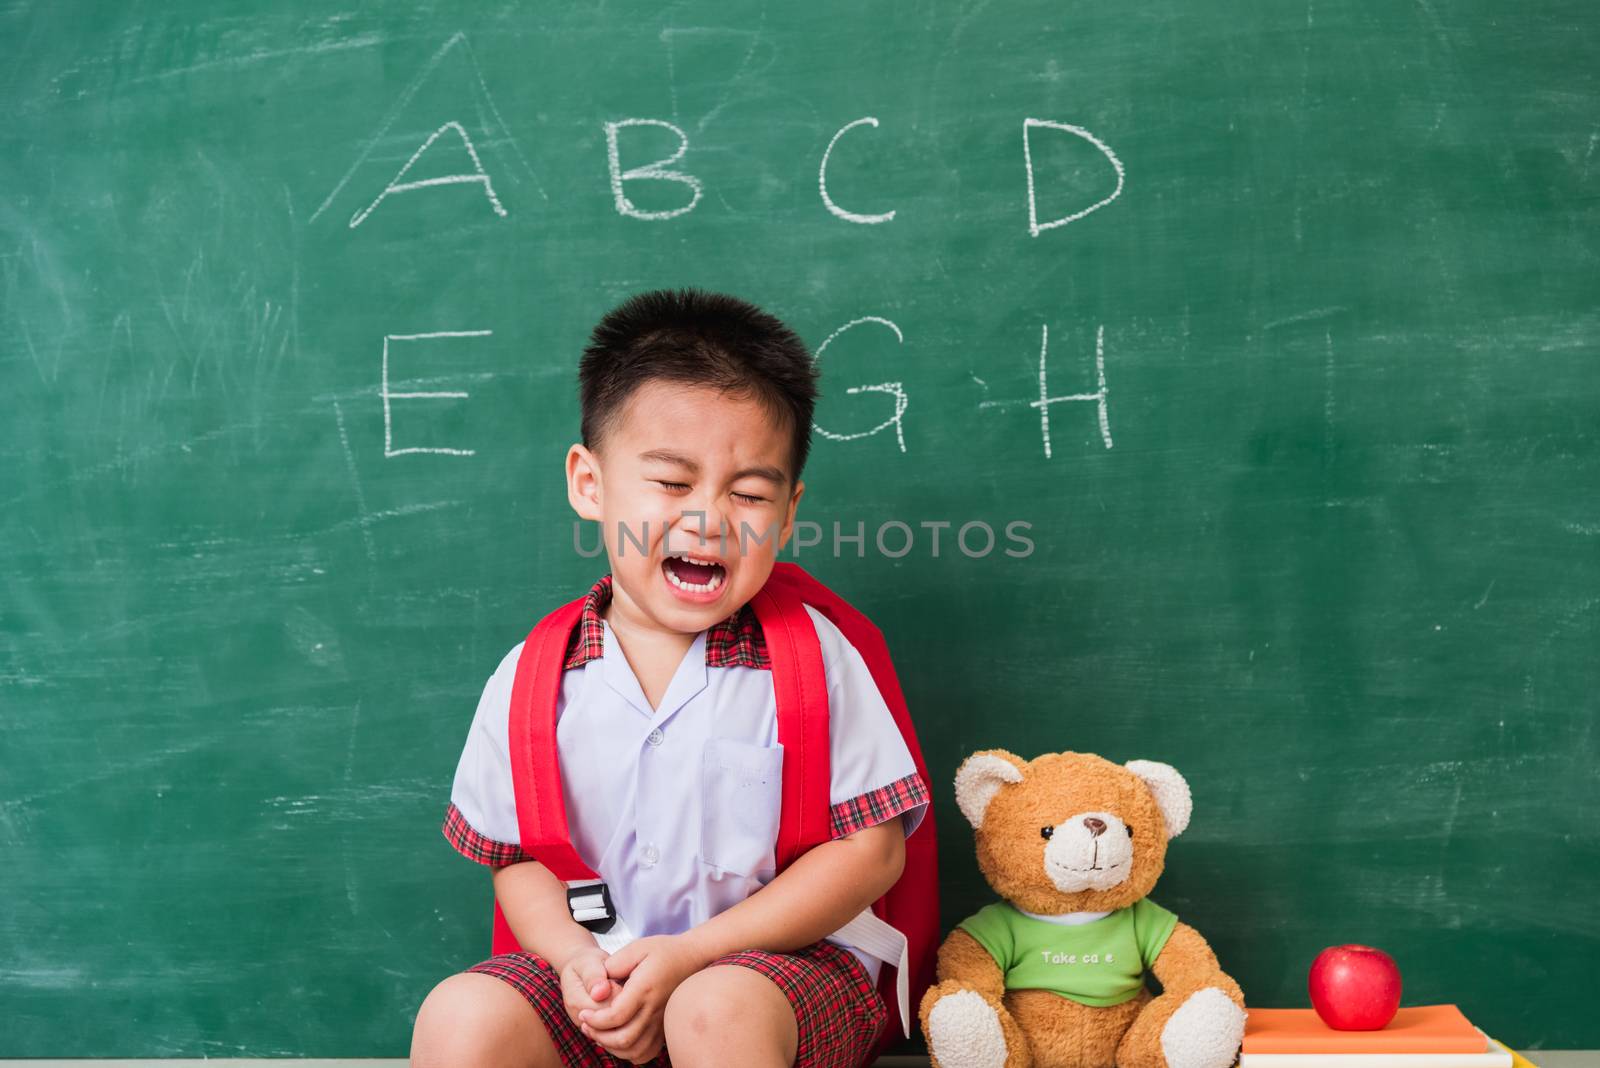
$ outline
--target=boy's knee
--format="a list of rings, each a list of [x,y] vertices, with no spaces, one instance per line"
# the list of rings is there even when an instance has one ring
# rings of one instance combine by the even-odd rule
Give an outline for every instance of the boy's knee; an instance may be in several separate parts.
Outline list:
[[[719,969],[705,969],[690,976],[678,985],[669,997],[663,1014],[663,1026],[669,1041],[675,1038],[691,1038],[706,1034],[712,1026],[712,1008],[722,983],[716,973]]]
[[[477,973],[459,973],[438,983],[425,999],[415,1020],[410,1063],[415,1068],[542,1068],[557,1065],[553,1046],[536,1011],[520,994],[498,978]]]
[[[792,1059],[795,1037],[793,1010],[783,993],[770,981],[751,969],[732,964],[706,968],[684,980],[670,996],[665,1009],[663,1022],[669,1049],[680,1049],[737,1033],[744,1039],[770,1037],[780,1051],[787,1047],[787,1057]]]

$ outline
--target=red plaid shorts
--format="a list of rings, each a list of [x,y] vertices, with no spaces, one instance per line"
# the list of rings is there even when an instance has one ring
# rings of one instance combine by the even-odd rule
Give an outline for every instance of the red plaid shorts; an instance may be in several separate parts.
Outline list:
[[[798,1036],[795,1068],[855,1068],[865,1062],[888,1016],[887,1009],[858,957],[830,943],[820,942],[789,953],[747,951],[730,954],[713,961],[713,965],[736,965],[754,969],[777,985],[794,1008]],[[468,969],[500,978],[522,993],[537,1011],[566,1068],[633,1068],[586,1037],[566,1013],[556,972],[546,961],[533,953],[519,952],[495,956]],[[649,1068],[669,1068],[670,1061],[664,1049]]]

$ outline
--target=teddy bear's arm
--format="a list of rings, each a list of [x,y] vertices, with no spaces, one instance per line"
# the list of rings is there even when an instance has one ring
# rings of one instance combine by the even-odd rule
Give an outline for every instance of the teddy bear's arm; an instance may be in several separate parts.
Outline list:
[[[1207,942],[1194,928],[1180,922],[1176,926],[1155,961],[1151,962],[1151,970],[1162,986],[1165,993],[1187,994],[1208,986],[1220,988],[1237,1006],[1244,1007],[1242,991],[1236,982],[1222,971],[1216,956]]]
[[[1005,997],[1004,974],[995,960],[983,946],[967,932],[958,928],[950,933],[941,946],[937,955],[937,975],[940,981],[954,981],[977,991],[992,1001],[999,1002]]]
[[[1115,1055],[1117,1068],[1172,1068],[1174,1055],[1179,1055],[1183,1064],[1226,1067],[1235,1061],[1244,1025],[1244,1003],[1241,988],[1223,971],[1205,939],[1189,925],[1178,923],[1150,968],[1162,986],[1163,994],[1146,1004],[1122,1040]]]
[[[946,938],[937,955],[937,974],[940,981],[925,993],[919,1014],[923,1032],[928,1041],[933,1068],[1033,1068],[1031,1045],[1004,1004],[1004,973],[989,952],[967,931],[957,928]]]

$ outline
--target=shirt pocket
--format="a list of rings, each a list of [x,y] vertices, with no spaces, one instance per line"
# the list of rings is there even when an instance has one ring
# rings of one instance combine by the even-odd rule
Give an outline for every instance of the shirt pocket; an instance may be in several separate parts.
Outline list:
[[[710,738],[704,743],[701,766],[700,860],[712,867],[744,877],[775,874],[775,846],[781,814],[782,745],[765,746],[729,738]]]

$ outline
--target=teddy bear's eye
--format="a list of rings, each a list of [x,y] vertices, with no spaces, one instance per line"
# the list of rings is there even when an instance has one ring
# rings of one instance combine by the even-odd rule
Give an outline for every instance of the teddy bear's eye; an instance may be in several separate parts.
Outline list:
[[[1134,836],[1134,829],[1130,826],[1126,826],[1127,835],[1131,838]]]
[[[1041,838],[1048,840],[1052,837],[1054,829],[1052,826],[1045,826],[1040,829]]]

